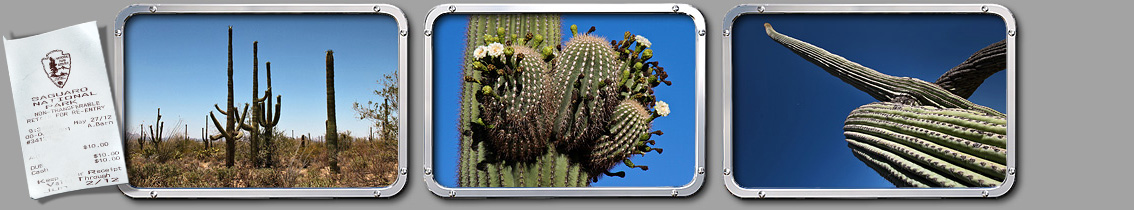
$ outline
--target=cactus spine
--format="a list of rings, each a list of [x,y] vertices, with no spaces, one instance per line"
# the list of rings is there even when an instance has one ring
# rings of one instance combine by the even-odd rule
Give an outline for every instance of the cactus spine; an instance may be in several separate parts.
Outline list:
[[[210,136],[210,140],[218,140],[224,137],[226,144],[226,167],[233,168],[235,161],[235,144],[237,140],[243,137],[243,133],[239,130],[244,125],[243,120],[247,112],[248,107],[246,104],[243,111],[238,110],[234,105],[233,84],[232,37],[232,27],[230,26],[228,30],[228,57],[227,80],[227,103],[224,109],[215,104],[216,111],[227,117],[224,125],[222,125],[210,110],[209,116],[211,120],[218,129],[218,134]]]
[[[525,14],[521,15],[474,15],[470,18],[464,69],[459,128],[461,135],[458,185],[466,187],[576,187],[587,186],[601,175],[624,176],[624,172],[610,173],[617,163],[645,170],[649,167],[635,165],[628,159],[631,155],[662,150],[647,146],[653,144],[652,136],[661,135],[661,131],[649,132],[650,121],[668,114],[668,105],[654,107],[659,103],[653,95],[653,88],[662,83],[670,84],[663,69],[655,62],[647,62],[652,55],[648,40],[627,32],[623,40],[613,41],[590,35],[594,27],[585,33],[577,33],[577,26],[572,26],[574,37],[560,46],[560,16],[545,14]],[[654,108],[665,109],[660,115]]]
[[[338,163],[338,155],[340,148],[336,123],[334,77],[334,62],[333,51],[329,50],[326,53],[326,61],[327,111],[326,132],[325,136],[326,140],[326,147],[329,152],[328,156],[330,165],[332,172],[337,173],[341,172]]]
[[[994,73],[1003,70],[1006,62],[1003,41],[989,46],[979,51],[962,64],[946,73],[934,84],[919,79],[886,75],[810,44],[779,33],[766,23],[765,28],[769,37],[845,82],[869,94],[880,102],[864,105],[852,111],[845,121],[844,134],[854,156],[898,187],[992,187],[1000,185],[1006,177],[1006,141],[1007,124],[1006,115],[993,109],[975,104],[966,99],[983,81]]]

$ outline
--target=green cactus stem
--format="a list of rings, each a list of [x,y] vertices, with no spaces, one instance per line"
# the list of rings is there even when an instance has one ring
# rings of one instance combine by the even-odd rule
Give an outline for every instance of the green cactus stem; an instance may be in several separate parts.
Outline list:
[[[591,35],[597,29],[592,27],[584,33],[578,33],[577,26],[572,26],[572,38],[560,46],[560,17],[552,14],[525,14],[521,15],[470,15],[463,76],[460,118],[460,148],[458,184],[465,187],[575,187],[588,186],[602,175],[625,176],[625,172],[610,172],[615,165],[620,164],[645,170],[649,167],[634,165],[629,159],[632,155],[662,150],[648,146],[655,143],[649,137],[662,134],[649,132],[650,123],[657,117],[652,110],[657,103],[653,88],[662,83],[668,83],[664,69],[655,61],[647,61],[652,55],[648,42],[627,32],[623,40],[611,40]]]
[[[339,173],[340,171],[338,155],[340,148],[336,123],[334,75],[334,62],[333,51],[329,50],[326,53],[326,79],[327,111],[326,132],[325,136],[326,140],[326,146],[329,153],[328,155],[330,168],[333,173]]]
[[[844,135],[853,155],[898,187],[994,187],[1000,185],[1006,177],[1007,146],[1007,124],[1006,115],[993,109],[975,104],[965,99],[987,78],[1005,67],[1004,42],[995,43],[977,52],[964,62],[943,75],[936,83],[929,83],[918,79],[886,75],[807,43],[776,32],[769,24],[765,24],[766,31],[771,38],[845,82],[869,94],[880,102],[864,105],[852,111],[844,123]]]
[[[144,149],[145,142],[147,139],[145,133],[146,130],[144,125],[143,124],[139,124],[139,136],[138,141],[137,141],[139,146],[138,149],[139,151],[143,151]]]
[[[222,125],[210,110],[209,116],[213,123],[218,129],[218,134],[210,136],[210,140],[214,140],[225,139],[226,145],[226,167],[233,168],[235,161],[235,144],[237,140],[243,137],[243,132],[239,131],[244,124],[243,120],[249,108],[246,104],[243,111],[239,110],[234,106],[233,83],[232,38],[232,27],[230,26],[228,30],[228,57],[227,80],[227,100],[226,108],[222,108],[215,104],[216,111],[227,117],[224,125]]]

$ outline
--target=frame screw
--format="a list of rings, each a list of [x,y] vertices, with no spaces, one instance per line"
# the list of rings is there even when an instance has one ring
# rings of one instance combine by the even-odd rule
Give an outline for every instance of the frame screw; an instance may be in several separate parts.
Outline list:
[[[765,10],[765,6],[758,6],[757,8],[757,12],[759,13],[763,13]]]
[[[1016,172],[1014,168],[1010,168],[1007,170],[1007,174],[1010,175],[1015,175]]]
[[[400,30],[399,33],[400,36],[407,36],[408,34],[409,33],[405,30]]]
[[[116,36],[121,37],[123,33],[121,29],[117,29],[116,31],[115,29],[114,35]]]
[[[373,8],[373,11],[378,12],[382,11],[381,10],[381,7],[377,5],[376,4]]]
[[[982,197],[988,197],[989,195],[989,191],[985,190],[981,192]]]
[[[706,31],[703,29],[701,30],[699,30],[698,33],[699,36],[704,36],[706,35]]]
[[[725,168],[723,173],[725,174],[723,175],[729,175],[731,174],[731,170],[727,168]]]
[[[374,197],[379,197],[381,196],[381,192],[379,190],[375,190],[373,194],[374,194]]]
[[[723,35],[727,37],[728,36],[730,36],[730,32],[731,34],[730,30],[727,30],[727,29],[723,31]]]
[[[408,170],[405,168],[401,168],[399,171],[400,174],[403,175],[407,175]]]
[[[1014,36],[1016,34],[1015,30],[1009,30],[1007,34],[1009,35],[1007,36]]]
[[[431,168],[425,168],[425,172],[424,170],[425,175],[432,175],[432,172]]]
[[[988,12],[988,10],[989,10],[987,6],[985,5],[986,6],[982,6],[981,9],[982,12]]]
[[[431,30],[425,30],[424,35],[427,36],[431,36],[432,34]]]
[[[156,13],[157,9],[157,6],[151,6],[150,5],[149,10],[151,13]]]
[[[698,167],[697,170],[697,174],[704,174],[705,172],[705,168],[703,167]]]
[[[448,194],[450,198],[451,197],[455,197],[456,193],[456,191],[454,190],[450,190]]]
[[[157,194],[157,192],[155,191],[151,191],[150,194],[151,198],[156,198]]]
[[[672,5],[672,9],[674,12],[678,12],[680,8],[678,5],[674,5],[673,7]]]
[[[761,198],[761,199],[766,197],[766,193],[764,191],[760,191],[757,193],[759,198]]]
[[[676,189],[671,191],[671,196],[676,197],[678,196],[678,192]]]
[[[455,5],[450,5],[448,8],[449,12],[455,12],[456,8]]]

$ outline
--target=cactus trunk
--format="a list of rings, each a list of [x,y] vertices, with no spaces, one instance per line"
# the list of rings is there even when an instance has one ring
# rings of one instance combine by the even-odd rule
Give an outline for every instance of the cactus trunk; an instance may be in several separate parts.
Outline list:
[[[325,136],[326,140],[326,147],[329,152],[328,156],[330,166],[333,173],[340,173],[339,161],[338,155],[340,148],[336,123],[334,77],[334,62],[333,51],[329,50],[326,53],[326,84],[327,88],[326,92],[327,96],[327,111],[326,132]]]
[[[1006,114],[971,102],[966,99],[988,76],[1003,69],[1005,65],[1005,47],[1003,41],[991,45],[977,52],[966,61],[946,73],[935,83],[929,83],[918,79],[886,75],[810,44],[776,32],[769,24],[765,24],[767,34],[774,40],[847,83],[869,94],[880,102],[864,105],[852,111],[844,123],[844,135],[853,155],[898,187],[996,187],[1004,181],[1006,175],[1007,149],[1007,126]]]

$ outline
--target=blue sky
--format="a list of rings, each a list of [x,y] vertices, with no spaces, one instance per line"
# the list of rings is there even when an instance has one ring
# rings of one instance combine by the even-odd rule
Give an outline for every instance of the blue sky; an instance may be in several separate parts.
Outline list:
[[[801,58],[766,36],[763,25],[768,22],[779,32],[815,45],[886,74],[916,78],[931,82],[978,50],[1006,38],[1004,21],[995,15],[813,15],[745,15],[736,20],[733,30],[733,129],[735,178],[739,185],[748,188],[889,188],[894,186],[852,155],[842,133],[843,122],[851,110],[876,100]],[[1002,71],[988,78],[969,100],[1005,113],[1007,72]]]
[[[604,176],[591,186],[683,186],[693,179],[695,160],[695,58],[695,40],[696,36],[692,19],[681,15],[587,15],[571,14],[562,16],[563,41],[571,37],[569,28],[571,24],[577,24],[581,33],[594,26],[598,29],[592,35],[621,39],[626,31],[646,37],[653,43],[654,56],[651,60],[660,62],[670,76],[673,86],[658,86],[656,96],[671,105],[672,115],[654,120],[652,129],[665,131],[665,136],[653,138],[659,142],[654,146],[665,149],[663,154],[651,153],[644,156],[636,156],[631,159],[636,165],[648,165],[650,170],[631,169],[620,164],[610,171],[627,171],[626,178]],[[434,104],[434,163],[436,178],[443,186],[457,187],[456,181],[458,146],[457,124],[460,76],[468,20],[466,15],[445,15],[438,19],[434,27],[434,76],[433,80]]]
[[[282,95],[282,112],[278,129],[299,135],[310,133],[320,137],[325,131],[326,110],[325,51],[333,49],[335,53],[336,116],[339,132],[350,131],[356,136],[364,136],[373,124],[368,120],[359,120],[352,106],[352,102],[382,101],[371,92],[378,87],[377,82],[381,75],[395,71],[398,67],[398,28],[393,17],[377,15],[312,15],[141,15],[132,17],[127,23],[125,34],[125,100],[126,128],[133,133],[139,124],[153,124],[156,108],[160,107],[167,134],[178,120],[183,120],[189,127],[189,136],[198,137],[206,116],[216,103],[225,106],[227,95],[227,26],[233,26],[234,96],[238,107],[250,102],[252,77],[252,41],[259,41],[260,95],[266,88],[266,62],[272,62],[273,94]],[[210,133],[215,133],[216,128],[208,121]],[[223,121],[224,116],[216,113],[218,119]]]

